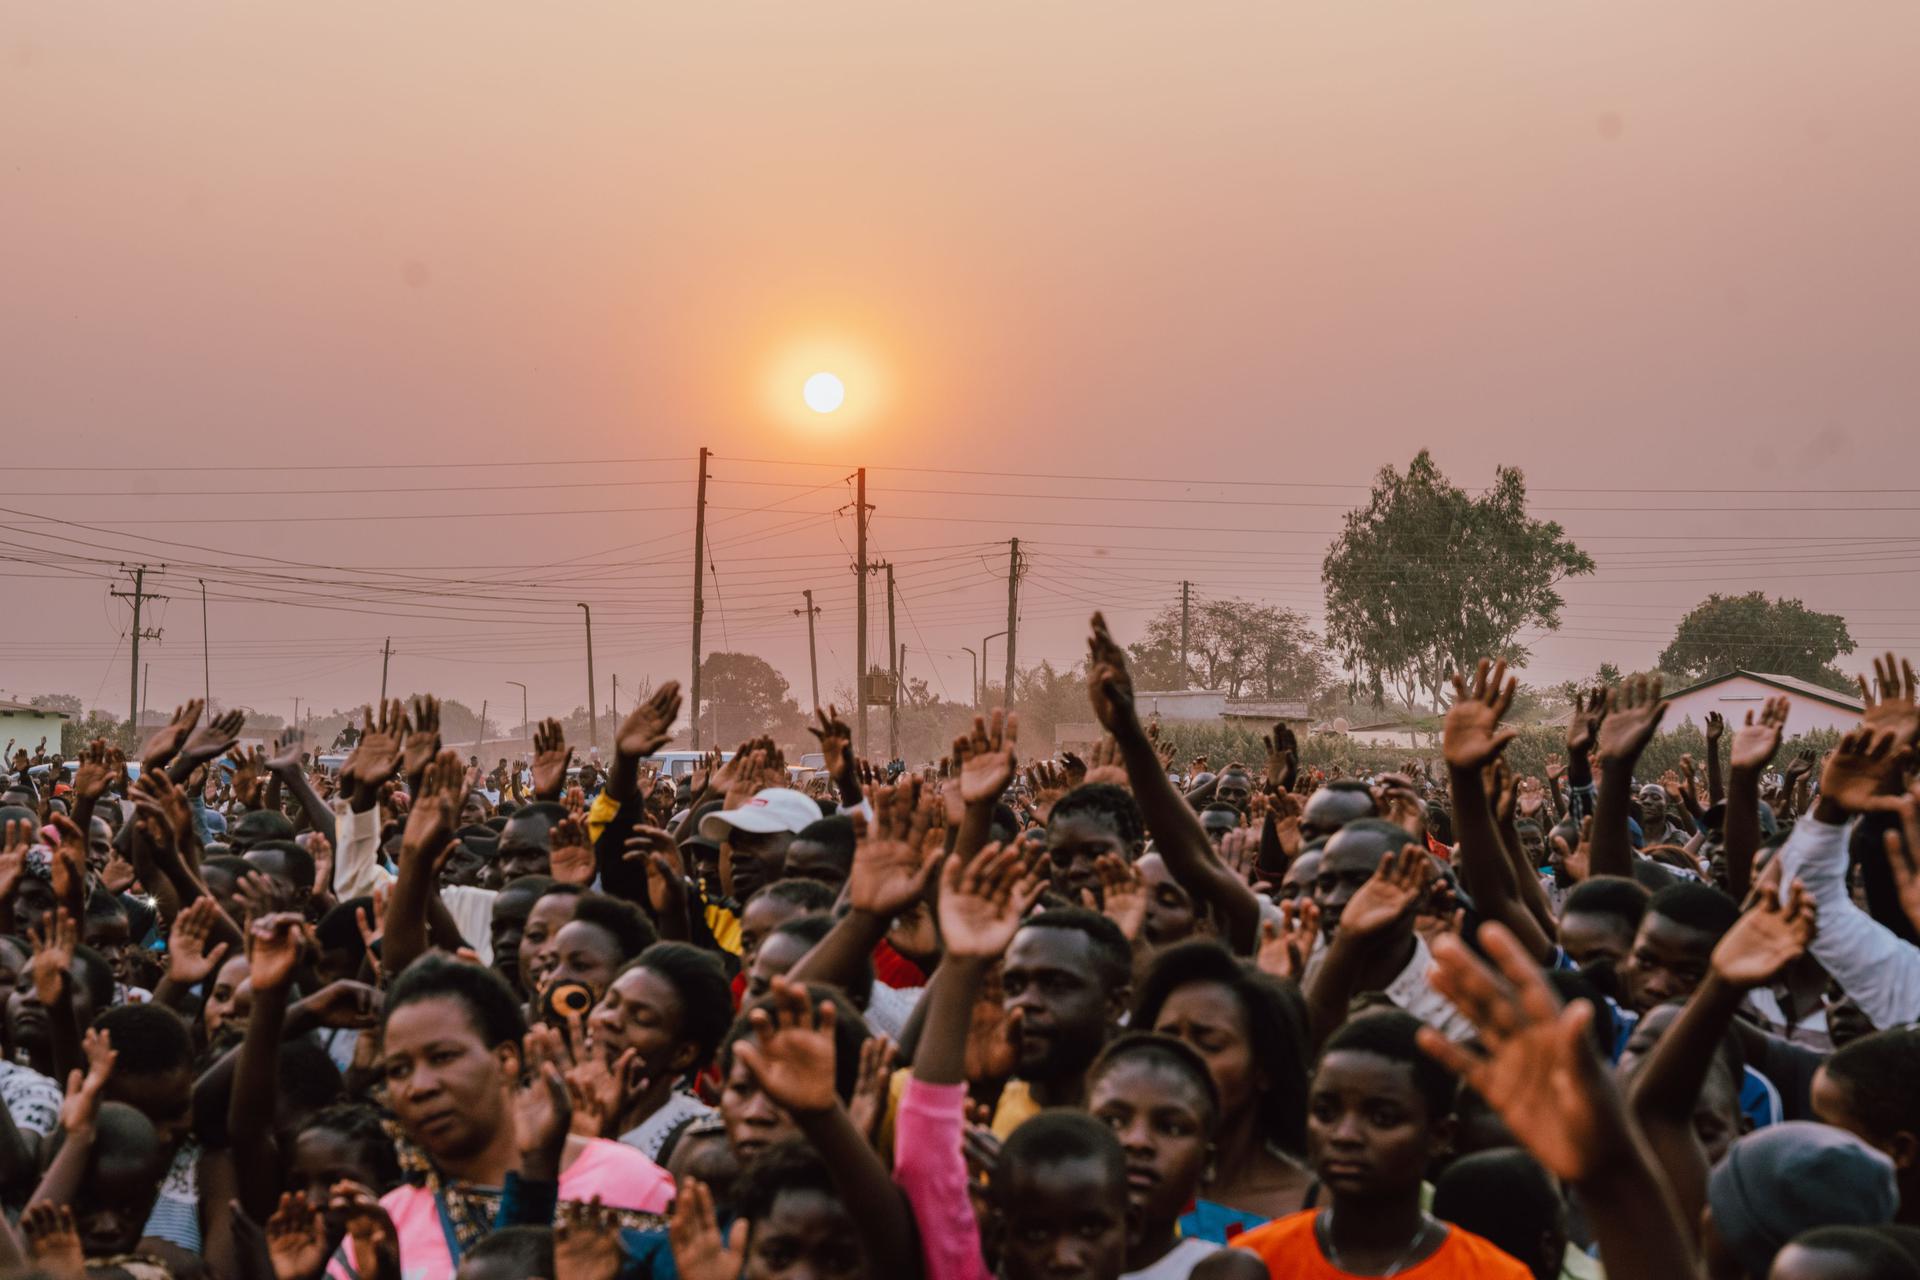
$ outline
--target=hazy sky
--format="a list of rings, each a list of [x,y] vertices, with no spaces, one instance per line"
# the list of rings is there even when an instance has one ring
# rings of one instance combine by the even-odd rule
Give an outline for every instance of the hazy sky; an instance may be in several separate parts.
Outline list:
[[[1682,611],[1710,591],[1763,588],[1846,614],[1862,646],[1918,648],[1914,315],[1920,299],[1920,8],[1900,3],[1415,0],[913,5],[885,2],[259,4],[173,0],[161,5],[11,4],[0,10],[0,358],[8,473],[0,503],[1,691],[68,691],[125,711],[127,608],[105,594],[117,562],[162,564],[151,703],[169,705],[201,688],[198,582],[209,582],[215,697],[279,712],[349,704],[377,693],[382,637],[394,635],[393,685],[517,708],[522,679],[537,717],[584,701],[578,600],[594,605],[600,681],[685,676],[694,450],[714,449],[708,644],[763,652],[806,694],[802,587],[820,599],[823,686],[848,684],[853,668],[848,472],[871,470],[874,548],[899,562],[910,667],[964,698],[972,644],[1005,625],[1005,538],[1031,544],[1020,656],[1074,660],[1092,603],[1128,637],[1190,577],[1204,595],[1256,597],[1318,613],[1325,538],[1376,468],[1428,445],[1457,481],[1480,486],[1499,462],[1524,467],[1537,503],[1600,560],[1527,674],[1541,684],[1651,660]],[[800,382],[817,367],[846,377],[848,406],[829,419],[801,407]]]

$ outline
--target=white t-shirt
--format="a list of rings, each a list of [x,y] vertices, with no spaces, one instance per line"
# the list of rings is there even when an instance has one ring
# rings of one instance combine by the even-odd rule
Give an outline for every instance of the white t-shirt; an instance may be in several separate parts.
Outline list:
[[[24,1065],[0,1060],[0,1098],[18,1129],[45,1137],[57,1127],[63,1096],[60,1088],[53,1080]]]
[[[1222,1247],[1215,1243],[1195,1238],[1181,1239],[1163,1258],[1143,1269],[1125,1273],[1120,1280],[1186,1280],[1195,1266]]]

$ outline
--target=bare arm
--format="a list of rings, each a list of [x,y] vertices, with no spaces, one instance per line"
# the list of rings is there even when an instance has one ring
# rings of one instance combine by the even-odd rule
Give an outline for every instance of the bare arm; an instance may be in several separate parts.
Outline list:
[[[1632,876],[1632,850],[1629,832],[1629,805],[1634,767],[1662,719],[1668,704],[1660,700],[1661,678],[1636,676],[1609,694],[1607,715],[1600,725],[1596,743],[1599,784],[1591,850],[1591,875]]]

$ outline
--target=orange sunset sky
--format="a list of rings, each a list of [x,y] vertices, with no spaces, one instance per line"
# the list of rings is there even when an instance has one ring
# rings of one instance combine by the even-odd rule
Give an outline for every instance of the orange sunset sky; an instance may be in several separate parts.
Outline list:
[[[169,706],[201,690],[198,579],[208,581],[215,697],[283,714],[371,698],[391,633],[396,693],[431,688],[517,722],[519,679],[537,717],[584,701],[577,600],[593,603],[600,680],[686,677],[694,451],[715,450],[707,645],[761,652],[806,693],[803,587],[819,597],[825,690],[852,682],[851,468],[869,466],[875,550],[899,565],[909,669],[964,700],[973,645],[1005,624],[1005,538],[1029,544],[1021,659],[1075,660],[1089,609],[1102,604],[1127,640],[1191,578],[1202,595],[1258,598],[1320,614],[1319,557],[1375,469],[1428,445],[1456,481],[1481,486],[1500,462],[1525,468],[1536,504],[1600,561],[1523,677],[1542,684],[1651,661],[1682,612],[1710,592],[1762,588],[1845,614],[1864,651],[1920,641],[1915,319],[1920,303],[1920,7],[1899,3],[1416,0],[920,5],[872,2],[246,4],[68,2],[0,7],[0,370],[8,467],[0,509],[1,697],[66,691],[125,713],[127,608],[106,595],[120,563],[164,564],[149,702]],[[803,407],[800,383],[820,367],[846,379],[846,407],[825,418]]]

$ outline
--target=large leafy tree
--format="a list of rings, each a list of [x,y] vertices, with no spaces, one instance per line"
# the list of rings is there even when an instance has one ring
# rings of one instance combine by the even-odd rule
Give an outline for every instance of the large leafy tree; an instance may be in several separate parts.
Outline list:
[[[1332,680],[1327,650],[1301,614],[1285,608],[1230,599],[1210,599],[1193,603],[1190,620],[1187,681],[1180,681],[1181,608],[1172,604],[1149,621],[1144,639],[1130,648],[1130,658],[1143,661],[1135,673],[1136,686],[1147,688],[1177,689],[1186,686],[1224,690],[1232,697],[1312,699]]]
[[[1357,683],[1381,701],[1390,690],[1412,709],[1423,691],[1436,707],[1448,704],[1448,673],[1468,669],[1483,655],[1523,665],[1529,650],[1516,639],[1524,626],[1557,630],[1562,599],[1556,588],[1565,577],[1590,573],[1595,565],[1554,523],[1529,517],[1523,476],[1517,468],[1499,467],[1493,487],[1474,497],[1448,481],[1423,449],[1402,475],[1389,465],[1378,474],[1368,504],[1351,512],[1323,563],[1329,642]]]
[[[789,694],[789,681],[762,658],[747,653],[715,652],[704,657],[700,668],[703,723],[716,743],[729,745],[769,732],[778,740],[794,735],[802,719],[799,705]]]
[[[1856,650],[1843,616],[1809,611],[1800,600],[1771,599],[1758,590],[1742,595],[1712,594],[1680,620],[1674,639],[1660,655],[1660,668],[1683,678],[1700,679],[1736,668],[1792,676],[1845,692],[1853,689],[1853,681],[1832,664],[1837,656]]]

